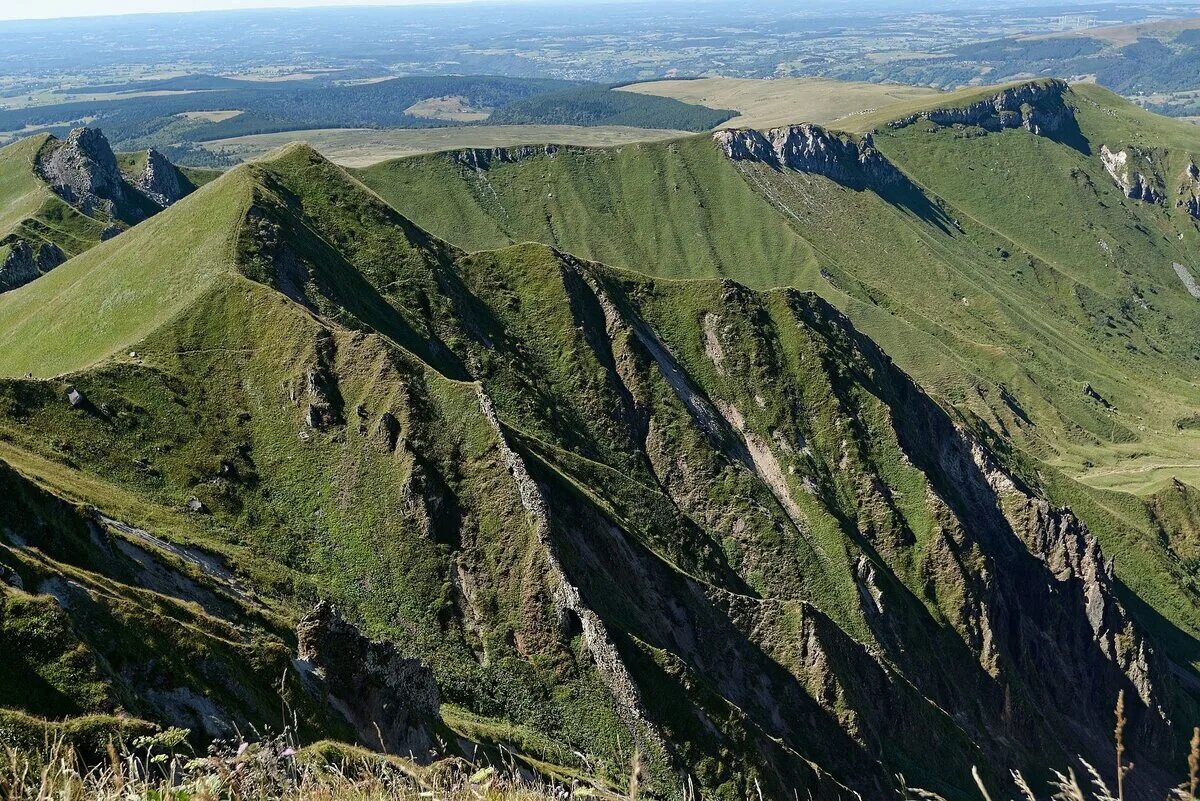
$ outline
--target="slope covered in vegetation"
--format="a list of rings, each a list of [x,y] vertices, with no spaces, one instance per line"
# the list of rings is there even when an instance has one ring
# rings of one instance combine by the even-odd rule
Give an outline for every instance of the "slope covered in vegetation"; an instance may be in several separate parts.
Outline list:
[[[4,332],[25,327],[33,356],[0,348],[0,473],[25,510],[0,531],[6,610],[0,636],[24,637],[29,665],[0,698],[43,687],[34,715],[116,712],[212,734],[219,724],[267,721],[268,676],[308,730],[426,759],[501,743],[537,769],[625,788],[633,771],[644,794],[678,797],[690,786],[711,797],[889,795],[898,780],[962,796],[973,764],[1014,765],[1038,774],[1066,762],[1065,741],[1099,764],[1114,696],[1126,689],[1140,786],[1162,789],[1184,760],[1183,725],[1197,716],[1191,686],[1193,595],[1165,573],[1163,598],[1131,594],[1079,517],[1053,502],[1056,478],[978,419],[930,397],[825,299],[793,289],[754,290],[726,279],[678,281],[606,267],[535,242],[470,253],[433,237],[313,151],[297,146],[223,176],[175,206],[0,300]],[[331,655],[358,641],[316,601],[326,601],[377,645],[365,675]],[[728,197],[770,219],[771,201],[729,169]],[[726,156],[703,139],[668,163],[719,165]],[[1174,634],[1155,628],[1156,613],[1185,621]],[[379,701],[400,724],[378,732]],[[400,674],[409,694],[387,694]]]
[[[673,277],[726,276],[760,288],[787,285],[814,290],[843,310],[927,387],[1096,486],[1152,490],[1170,475],[1136,456],[1142,452],[1189,475],[1195,447],[1188,422],[1196,405],[1198,305],[1187,281],[1200,272],[1196,253],[1195,183],[1188,171],[1200,150],[1200,137],[1191,127],[1147,114],[1100,88],[1041,82],[1042,102],[1072,129],[1050,137],[1008,126],[991,132],[957,113],[990,106],[995,95],[1020,93],[1020,86],[972,90],[891,111],[912,124],[890,125],[891,117],[855,118],[859,138],[873,134],[874,148],[903,181],[838,181],[809,164],[789,169],[770,161],[727,158],[708,138],[598,150],[572,148],[461,152],[394,161],[361,170],[362,179],[420,225],[468,248],[495,247],[510,241],[537,240],[629,269]],[[1103,150],[1152,161],[1155,202],[1130,198],[1106,166]]]
[[[358,173],[379,193],[427,228],[473,249],[531,237],[632,269],[671,276],[726,276],[760,287],[792,285],[810,289],[837,306],[933,395],[1037,464],[1037,481],[1056,503],[1070,504],[1116,559],[1116,575],[1143,603],[1141,621],[1188,662],[1196,660],[1197,608],[1194,565],[1184,532],[1193,524],[1180,505],[1159,502],[1169,487],[1197,483],[1197,340],[1195,171],[1200,140],[1194,128],[1147,114],[1100,88],[1045,81],[964,92],[909,106],[897,117],[855,118],[856,133],[842,136],[808,125],[762,135],[733,135],[607,151],[454,153],[382,164]],[[669,202],[711,218],[692,228]],[[692,182],[661,166],[673,160],[691,165]],[[765,259],[753,245],[774,239],[791,250],[772,244]],[[640,209],[627,223],[624,208]]]

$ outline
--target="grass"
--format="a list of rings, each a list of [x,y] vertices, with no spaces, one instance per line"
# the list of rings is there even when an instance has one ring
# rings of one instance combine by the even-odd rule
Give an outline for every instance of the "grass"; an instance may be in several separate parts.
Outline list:
[[[1030,460],[1029,481],[1081,515],[1111,557],[1133,615],[1180,664],[1196,664],[1197,608],[1185,546],[1163,544],[1159,526],[1185,520],[1177,510],[1153,520],[1146,505],[1175,478],[1196,482],[1199,445],[1189,421],[1196,404],[1197,307],[1169,268],[1172,261],[1191,264],[1196,228],[1173,207],[1148,207],[1123,198],[1095,156],[1100,144],[1154,148],[1166,177],[1182,172],[1183,159],[1200,151],[1195,128],[1147,114],[1096,87],[1078,86],[1067,96],[1092,154],[1018,130],[992,133],[919,124],[875,134],[876,145],[914,180],[917,190],[886,194],[848,189],[819,177],[726,162],[704,137],[613,151],[559,152],[475,172],[438,155],[383,164],[358,173],[380,195],[429,230],[471,250],[530,238],[631,270],[673,278],[728,277],[760,289],[788,284],[813,290],[832,302],[938,399],[1017,446],[1016,458]],[[819,505],[804,507],[819,550],[788,542],[786,551],[815,566],[799,570],[820,608],[860,637],[843,591],[852,584],[834,567],[816,567],[838,547],[840,531],[870,525],[853,505],[833,500],[857,495],[833,478]],[[730,397],[699,348],[704,305],[667,279],[648,294],[663,296],[661,306],[638,298],[641,313],[655,306],[654,325],[710,397]],[[720,540],[730,565],[760,594],[781,596],[782,567],[756,568],[754,555],[781,546],[762,535],[752,546],[732,536]],[[870,459],[900,498],[924,498],[925,489],[882,449]],[[602,473],[546,451],[545,458],[584,487],[601,488],[610,501],[621,491]],[[921,545],[889,561],[898,579],[920,597],[927,553]],[[917,504],[896,511],[918,543],[925,543],[928,514]],[[714,472],[705,473],[711,493],[727,504],[743,490]],[[985,87],[938,98],[938,106],[984,100],[997,90]],[[940,587],[934,615],[954,606],[955,587]],[[654,550],[690,573],[698,568],[657,542]],[[625,527],[652,517],[640,508],[620,518]],[[795,367],[773,369],[772,394]],[[682,439],[671,439],[665,452],[693,452]],[[734,337],[746,347],[757,335],[753,328]],[[930,104],[914,103],[894,113],[913,114]],[[683,550],[701,555],[707,546],[689,541]],[[679,426],[661,429],[663,437],[681,437]],[[783,464],[811,477],[813,466]],[[812,429],[834,430],[837,415]],[[1089,385],[1110,407],[1085,394]],[[737,404],[743,412],[755,402],[750,396]],[[880,126],[885,115],[857,126]]]
[[[638,144],[606,149],[562,149],[552,157],[540,155],[512,164],[496,164],[482,173],[461,166],[442,155],[392,161],[355,172],[364,182],[416,224],[469,250],[501,247],[514,242],[536,241],[554,245],[578,256],[658,276],[674,278],[728,277],[762,288],[796,283],[797,272],[816,270],[813,250],[781,221],[765,200],[755,194],[704,135],[666,144]]]
[[[201,143],[203,147],[219,152],[227,152],[240,159],[249,160],[260,157],[272,150],[293,141],[304,141],[338,164],[350,167],[363,167],[396,158],[457,148],[488,148],[552,142],[568,145],[604,147],[631,143],[674,139],[691,135],[685,131],[617,126],[527,125],[482,125],[465,127],[407,129],[324,129],[250,135]]]
[[[1031,325],[1064,343],[1035,355],[1039,360],[1053,353],[1071,354],[1070,363],[1053,367],[1051,374],[1093,384],[1115,406],[1107,435],[1101,418],[1087,423],[1064,398],[1054,404],[1066,430],[1052,435],[1052,461],[1111,488],[1154,489],[1144,478],[1160,464],[1173,464],[1187,476],[1195,475],[1196,441],[1175,425],[1195,404],[1197,344],[1190,332],[1197,305],[1168,270],[1173,261],[1190,264],[1195,228],[1173,214],[1127,200],[1097,166],[1096,159],[1044,139],[1008,132],[980,137],[958,136],[907,129],[875,137],[879,147],[934,195],[948,203],[965,225],[1002,236],[1001,248],[1018,247],[1029,263],[990,273],[985,280],[1009,285],[991,294],[1002,304],[1014,305],[1014,342],[1027,340]],[[1149,115],[1101,89],[1083,85],[1072,90],[1082,129],[1095,150],[1102,141],[1148,145],[1151,140],[1173,156],[1164,174],[1182,173],[1185,155],[1200,148],[1200,137],[1191,126]],[[1055,314],[1042,314],[1038,309],[1054,296]],[[1153,304],[1140,302],[1142,294],[1154,296]],[[1114,437],[1121,428],[1135,436]]]
[[[492,109],[479,109],[471,106],[469,102],[461,96],[452,95],[421,100],[405,109],[406,113],[413,116],[459,122],[480,122],[487,119]]]
[[[726,78],[654,81],[623,86],[620,90],[668,97],[713,108],[729,108],[738,111],[739,115],[721,124],[718,128],[746,128],[767,129],[803,122],[840,125],[836,121],[913,100],[926,101],[944,95],[940,91],[923,87],[852,82],[818,78],[782,78],[773,80]]]
[[[267,720],[264,677],[287,672],[289,625],[317,597],[337,602],[365,631],[425,660],[439,681],[449,727],[616,788],[637,752],[645,791],[680,796],[684,788],[657,738],[668,739],[715,797],[892,786],[893,774],[960,798],[982,750],[1004,747],[1019,767],[1060,764],[1061,718],[1095,718],[1092,707],[1049,713],[1042,684],[1056,676],[974,647],[980,571],[1015,594],[1026,580],[1051,589],[1055,614],[1082,626],[1070,588],[1031,556],[1016,523],[1001,520],[980,478],[980,519],[962,513],[959,481],[932,443],[969,453],[952,427],[994,425],[993,455],[1056,503],[1069,501],[1115,554],[1121,596],[1181,670],[1194,660],[1196,603],[1169,543],[1156,542],[1155,520],[1184,521],[1195,503],[1163,501],[1153,512],[1132,495],[1091,491],[1005,441],[1034,444],[1059,419],[1076,441],[1131,445],[1075,380],[1124,401],[1116,368],[1172,358],[1148,355],[1119,356],[1084,331],[1075,288],[1107,291],[1065,245],[1006,218],[957,224],[929,195],[860,193],[812,176],[730,164],[705,136],[674,143],[542,154],[477,173],[439,155],[360,173],[379,194],[301,145],[235,170],[158,216],[0,301],[0,316],[27,333],[0,363],[0,452],[19,471],[42,548],[23,546],[6,531],[1,556],[31,589],[69,579],[103,598],[99,611],[69,620],[101,671],[126,663],[139,715],[161,721],[179,715],[146,688],[190,686],[239,720]],[[255,596],[239,602],[203,571],[181,567],[195,598],[147,578],[89,541],[88,503],[168,540],[217,554]],[[1077,152],[1013,132],[958,141],[914,124],[880,146],[907,167],[945,149],[976,168],[1022,147],[1031,163],[1010,168],[1024,179],[1099,172]],[[493,239],[499,248],[468,253],[431,236],[380,198]],[[806,282],[821,288],[956,411],[947,414],[820,297],[774,286]],[[145,666],[175,631],[205,660],[162,660],[171,684]],[[1083,208],[1104,224],[1160,224],[1144,211]],[[1091,640],[1070,658],[1120,682]],[[318,734],[337,722],[316,700],[304,720]],[[975,202],[956,178],[928,170],[945,194]],[[637,272],[590,264],[564,254],[575,246]],[[1192,707],[1183,693],[1159,699],[1181,721]],[[1011,713],[1020,737],[994,736],[993,721]],[[1000,379],[1013,391],[1010,400],[978,394]],[[76,410],[63,397],[69,381],[89,402]],[[1023,260],[1050,248],[1064,253],[1053,265]],[[62,677],[49,655],[34,673]],[[759,291],[714,276],[753,277]],[[912,736],[889,738],[900,719]],[[249,700],[225,688],[254,686]]]
[[[37,214],[51,193],[46,185],[36,177],[33,167],[36,156],[49,136],[43,135],[28,138],[0,149],[0,187],[4,187],[0,199],[0,233],[6,234],[26,219]]]
[[[471,761],[451,759],[427,765],[323,740],[303,747],[291,731],[243,736],[215,743],[200,756],[190,751],[184,730],[155,731],[97,719],[86,723],[93,730],[88,738],[79,738],[80,729],[49,725],[42,743],[3,743],[6,752],[0,759],[0,791],[8,801],[40,801],[50,798],[117,801],[130,798],[211,801],[221,798],[292,801],[414,801],[423,797],[452,801],[546,801],[553,798],[592,798],[634,801],[640,796],[636,778],[618,792],[577,777],[529,773],[522,764],[500,752],[498,764],[478,753]],[[1102,771],[1081,758],[1063,771],[1055,770],[1044,784],[1047,795],[1041,796],[1042,782],[1032,782],[1015,769],[1002,784],[1024,801],[1124,801],[1141,796],[1127,789],[1137,770],[1125,754],[1126,720],[1123,691],[1116,705],[1115,769]],[[1163,797],[1164,801],[1195,799],[1200,788],[1200,728],[1196,728],[1191,738],[1187,778]],[[947,801],[941,794],[903,784],[899,789],[877,797],[909,801]],[[972,767],[973,796],[988,801],[994,797],[979,767]]]
[[[565,785],[523,776],[515,763],[480,767],[461,761],[424,768],[407,761],[329,742],[317,742],[301,748],[290,734],[226,742],[195,756],[181,739],[187,732],[167,731],[111,737],[103,761],[89,760],[61,734],[52,735],[39,749],[17,750],[10,745],[0,761],[0,792],[7,801],[39,801],[48,798],[120,801],[131,798],[177,801],[213,801],[230,798],[252,801],[410,801],[433,797],[455,801],[544,801],[568,792],[571,797],[620,798],[595,786],[570,781]]]
[[[127,180],[133,180],[140,176],[145,169],[148,159],[148,151],[135,151],[116,155],[119,169]]]
[[[69,488],[77,501],[93,504],[166,536],[203,543],[206,550],[229,553],[259,593],[297,598],[319,591],[365,613],[366,628],[417,649],[436,666],[445,695],[516,727],[545,732],[577,749],[588,742],[598,771],[611,763],[605,753],[623,729],[592,666],[556,640],[547,611],[521,610],[526,588],[545,580],[515,490],[505,488],[503,466],[487,455],[496,446],[471,386],[444,379],[375,341],[363,345],[347,330],[338,335],[336,372],[349,416],[360,403],[378,415],[391,408],[422,456],[405,449],[395,455],[376,443],[372,431],[352,429],[351,442],[319,434],[316,441],[296,439],[303,410],[278,411],[278,387],[301,381],[319,331],[308,312],[275,291],[231,271],[187,299],[188,315],[140,319],[155,332],[134,345],[139,355],[71,378],[98,409],[98,417],[64,418],[52,382],[17,383],[16,396],[35,391],[37,411],[13,398],[34,415],[25,424],[48,433],[66,449],[46,452],[47,441],[7,429],[17,446],[9,455],[40,481]],[[426,482],[465,515],[483,569],[489,575],[512,576],[512,583],[487,581],[487,630],[478,633],[491,663],[480,666],[471,656],[471,641],[446,614],[452,598],[445,542],[411,537],[415,511],[399,502],[413,482]],[[344,184],[316,182],[303,149],[283,153],[266,174],[243,170],[195,196],[200,211],[228,203],[228,234],[237,237],[241,196],[230,182],[267,178],[277,192],[303,192],[310,219],[330,241],[343,241],[338,225],[361,225],[357,215],[386,210],[360,188],[354,189],[362,206],[332,199],[352,184],[335,168],[325,167]],[[229,681],[201,672],[172,680],[202,689],[235,719],[255,719],[253,710],[215,690]],[[359,270],[374,266],[381,228],[355,229],[363,251],[347,250]],[[89,587],[108,582],[92,560],[77,568],[47,567]],[[191,494],[201,496],[216,522],[182,519],[177,511]],[[254,671],[234,653],[221,672],[245,688]],[[144,651],[117,639],[106,659],[143,664]],[[510,632],[517,627],[539,650],[533,665],[515,653]],[[145,306],[152,312],[176,291],[155,275],[145,287],[163,293]],[[229,458],[237,465],[237,482],[209,482]],[[144,627],[166,625],[148,615],[142,624],[126,621],[129,631],[153,644]],[[209,279],[210,262],[188,264],[182,277]],[[181,204],[159,220],[195,221],[194,211]],[[345,280],[338,263],[325,262],[321,280]],[[102,307],[124,321],[123,310],[97,298]],[[253,465],[236,454],[253,445]],[[147,699],[157,719],[171,713]],[[214,644],[201,640],[194,647],[214,652]],[[86,631],[110,631],[90,620]],[[147,440],[132,429],[155,432]]]

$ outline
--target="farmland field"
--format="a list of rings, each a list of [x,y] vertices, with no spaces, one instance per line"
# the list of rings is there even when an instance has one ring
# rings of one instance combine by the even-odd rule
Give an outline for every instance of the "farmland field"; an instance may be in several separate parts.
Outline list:
[[[705,78],[693,80],[670,80],[631,84],[621,90],[673,98],[688,103],[737,110],[741,114],[720,126],[724,128],[752,127],[765,129],[800,122],[830,123],[842,117],[902,102],[934,97],[942,93],[926,87],[848,82],[818,78],[800,78],[768,80],[737,78]]]

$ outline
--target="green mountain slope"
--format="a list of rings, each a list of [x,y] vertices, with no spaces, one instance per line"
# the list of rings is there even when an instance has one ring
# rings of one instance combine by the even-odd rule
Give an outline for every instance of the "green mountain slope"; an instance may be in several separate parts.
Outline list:
[[[5,601],[53,619],[21,679],[1,699],[38,680],[76,705],[21,704],[37,715],[110,711],[114,700],[88,689],[109,682],[136,716],[168,724],[263,720],[260,676],[274,676],[308,728],[381,747],[368,721],[380,712],[328,699],[374,696],[380,675],[326,673],[317,687],[303,611],[326,599],[369,636],[388,639],[411,670],[437,683],[432,706],[402,697],[408,728],[386,734],[452,754],[470,740],[504,747],[613,788],[628,786],[631,768],[647,795],[677,797],[690,784],[708,797],[836,798],[888,796],[904,778],[955,797],[969,791],[970,765],[1017,765],[1037,776],[1067,760],[1066,745],[1102,765],[1112,699],[1126,689],[1139,791],[1163,788],[1184,759],[1184,725],[1197,714],[1189,680],[1191,630],[1161,633],[1145,623],[1164,608],[1195,622],[1193,594],[1171,581],[1168,600],[1130,592],[1079,518],[1051,501],[1056,479],[978,420],[938,404],[826,300],[791,288],[760,292],[727,280],[677,281],[613,269],[531,242],[469,254],[430,235],[312,150],[298,146],[224,176],[161,214],[0,299],[5,331],[40,304],[37,360],[9,354],[0,366],[0,478],[15,487],[29,512],[0,531]],[[163,660],[151,632],[178,624],[190,638]],[[107,638],[105,624],[123,611],[120,628],[148,649]]]
[[[354,173],[400,211],[429,230],[471,251],[527,241],[545,242],[587,258],[669,278],[728,277],[762,288],[794,284],[804,271],[816,273],[813,249],[777,218],[770,205],[734,173],[706,136],[663,144],[633,144],[605,150],[560,146],[465,151],[395,160],[359,170]]]
[[[1187,176],[1200,142],[1192,127],[1145,113],[1101,88],[1043,82],[960,92],[902,110],[909,123],[893,127],[885,117],[855,119],[859,138],[874,128],[874,148],[904,179],[888,186],[830,178],[826,164],[782,168],[771,161],[726,158],[707,138],[610,150],[464,152],[388,162],[358,172],[365,182],[419,224],[468,248],[494,247],[507,241],[542,241],[630,269],[666,276],[727,276],[757,287],[791,285],[813,290],[840,307],[923,384],[960,408],[969,409],[1038,455],[1097,486],[1151,491],[1175,472],[1194,481],[1196,445],[1187,423],[1196,405],[1199,307],[1188,286],[1196,274],[1195,180]],[[1153,204],[1129,198],[1105,167],[1100,147],[1153,162],[1145,171],[1161,200]],[[1062,119],[1062,136],[1041,136],[999,118],[1022,122],[1020,104],[1031,100],[1046,119]],[[1012,108],[996,113],[993,98],[1004,96]]]
[[[1017,129],[973,137],[926,130],[919,124],[876,136],[876,146],[931,194],[946,202],[968,234],[981,227],[1020,248],[1001,269],[991,268],[989,295],[1007,301],[1010,316],[1022,315],[1043,331],[1037,337],[1047,344],[1026,358],[1043,359],[1060,353],[1063,362],[1043,371],[1070,380],[1069,389],[1080,388],[1075,406],[1091,403],[1094,422],[1068,411],[1052,446],[1073,452],[1059,457],[1064,464],[1085,464],[1150,450],[1163,462],[1186,462],[1196,446],[1177,426],[1196,407],[1195,384],[1200,353],[1194,327],[1200,307],[1177,272],[1200,270],[1195,255],[1200,236],[1195,218],[1176,206],[1177,187],[1200,147],[1200,135],[1185,124],[1147,114],[1095,87],[1081,87],[1067,98],[1084,142],[1080,150]],[[1144,148],[1157,154],[1158,180],[1171,184],[1167,200],[1153,204],[1128,198],[1104,168],[1101,148],[1120,151]],[[1069,401],[1041,391],[1058,410],[1069,409]],[[1136,459],[1116,469],[1135,475],[1144,465]],[[981,293],[963,291],[968,304]],[[1194,473],[1185,466],[1183,474],[1194,481]],[[1104,449],[1099,459],[1092,456],[1097,446]],[[1165,476],[1147,476],[1158,484]]]
[[[234,239],[238,222],[251,201],[251,187],[243,173],[219,179],[186,201],[186,218],[155,218],[97,246],[21,289],[0,295],[0,337],[4,341],[3,372],[12,376],[30,372],[42,378],[77,370],[128,348],[197,298],[223,273],[230,274],[234,264]]]
[[[676,276],[679,264],[700,266],[694,274],[725,275],[762,287],[786,282],[815,291],[841,309],[936,397],[1016,446],[1028,463],[1030,480],[1083,518],[1111,556],[1135,615],[1180,660],[1196,663],[1197,609],[1189,541],[1196,525],[1184,505],[1163,503],[1164,487],[1197,485],[1197,337],[1200,308],[1187,280],[1197,275],[1194,165],[1200,142],[1193,127],[1145,113],[1098,87],[1039,82],[976,90],[908,108],[897,126],[884,117],[854,121],[858,132],[846,139],[810,127],[774,133],[792,163],[767,157],[711,161],[711,175],[734,170],[775,215],[744,217],[718,234],[733,243],[748,230],[786,231],[802,240],[815,258],[801,263],[756,258],[747,246],[715,266],[693,238],[676,236],[678,216],[652,210],[639,215],[642,234],[605,251],[606,261],[634,269]],[[461,234],[439,198],[453,196],[461,219],[481,211],[494,221],[518,217],[517,196],[504,188],[554,175],[556,196],[607,176],[612,153],[578,153],[489,165],[462,164],[456,154],[381,165],[359,173],[381,195],[422,224],[453,239]],[[532,227],[500,233],[513,238],[531,237],[587,252],[597,230],[622,230],[608,204],[548,207],[538,197],[554,239]],[[674,189],[654,166],[665,147],[645,146],[654,155],[624,169],[666,196]],[[715,180],[700,183],[690,204],[720,208],[705,191]],[[1135,171],[1155,192],[1129,198]],[[1101,146],[1133,167],[1110,171]],[[840,152],[846,160],[813,155]],[[706,140],[687,142],[701,152]]]

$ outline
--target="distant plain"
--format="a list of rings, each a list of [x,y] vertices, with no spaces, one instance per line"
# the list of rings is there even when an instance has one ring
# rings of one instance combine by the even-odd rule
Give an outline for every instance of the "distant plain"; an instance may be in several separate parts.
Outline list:
[[[334,162],[344,166],[365,166],[389,159],[450,149],[500,147],[546,143],[587,146],[613,146],[636,142],[660,141],[694,135],[684,131],[613,126],[525,125],[498,125],[413,129],[323,129],[251,135],[203,143],[204,147],[215,152],[224,152],[240,160],[253,159],[271,150],[294,141],[305,141]]]

